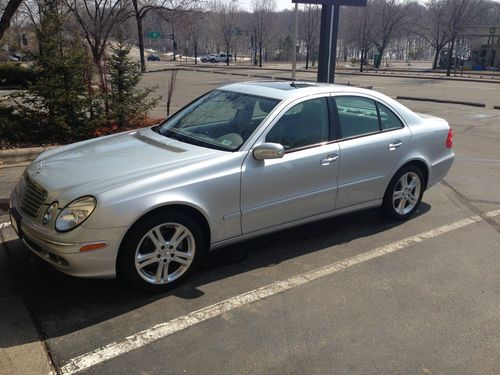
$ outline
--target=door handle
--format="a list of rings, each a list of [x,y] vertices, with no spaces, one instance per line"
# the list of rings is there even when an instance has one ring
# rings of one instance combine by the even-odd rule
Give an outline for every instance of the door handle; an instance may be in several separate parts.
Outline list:
[[[400,147],[402,144],[403,143],[399,140],[397,140],[393,142],[388,145],[388,149],[392,151],[392,150],[396,150],[395,149]]]
[[[336,154],[327,155],[327,156],[321,160],[321,164],[324,166],[330,165],[331,163],[336,161],[339,158],[337,154]]]

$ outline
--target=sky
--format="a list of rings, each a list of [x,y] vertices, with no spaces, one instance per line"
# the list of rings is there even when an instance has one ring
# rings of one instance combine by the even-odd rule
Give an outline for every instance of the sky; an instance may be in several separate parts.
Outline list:
[[[287,9],[291,9],[294,7],[294,3],[292,3],[292,0],[277,0],[277,6],[278,10]],[[251,0],[241,0],[237,2],[244,8],[248,10],[251,10]]]

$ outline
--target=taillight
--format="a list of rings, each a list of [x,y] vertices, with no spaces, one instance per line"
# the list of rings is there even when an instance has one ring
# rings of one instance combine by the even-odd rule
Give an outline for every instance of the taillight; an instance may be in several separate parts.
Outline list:
[[[451,128],[450,128],[447,136],[446,143],[445,143],[447,148],[452,148],[453,142],[453,133]]]

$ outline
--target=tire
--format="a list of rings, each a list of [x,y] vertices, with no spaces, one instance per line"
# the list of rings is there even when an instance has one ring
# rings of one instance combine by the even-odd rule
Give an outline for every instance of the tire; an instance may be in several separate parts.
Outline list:
[[[413,165],[409,165],[400,169],[391,180],[384,195],[382,206],[382,211],[385,216],[394,220],[404,220],[410,217],[418,208],[422,199],[424,188],[424,179],[421,169]]]
[[[136,288],[150,292],[161,292],[171,289],[187,278],[198,266],[203,258],[207,248],[202,228],[198,222],[186,214],[174,212],[165,212],[147,218],[139,222],[125,237],[121,244],[117,261],[117,275],[119,279]]]
[[[205,59],[201,59],[201,60],[202,63],[206,63],[208,61]]]
[[[211,63],[215,63],[217,61],[215,59],[211,59],[210,61]]]

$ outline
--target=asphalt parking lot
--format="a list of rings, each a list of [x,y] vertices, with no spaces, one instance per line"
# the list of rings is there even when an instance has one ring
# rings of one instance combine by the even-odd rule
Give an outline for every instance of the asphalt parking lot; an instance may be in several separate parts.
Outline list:
[[[125,372],[147,374],[426,374],[500,374],[500,183],[500,111],[491,108],[500,98],[500,85],[429,80],[341,76],[339,81],[368,85],[391,96],[406,94],[481,101],[487,104],[486,109],[447,104],[401,101],[413,110],[446,118],[453,127],[456,161],[446,180],[426,192],[419,213],[409,221],[397,224],[384,221],[376,209],[334,218],[288,230],[211,253],[198,274],[179,288],[166,294],[146,295],[126,289],[113,280],[82,280],[60,274],[36,258],[15,236],[5,213],[0,210],[0,304],[4,320],[15,311],[14,300],[24,304],[36,331],[26,335],[15,323],[5,326],[12,332],[0,336],[0,349],[21,348],[41,341],[57,373],[109,374]],[[174,97],[174,109],[215,86],[252,77],[179,71],[178,85]],[[6,197],[25,167],[0,168],[0,197]],[[147,73],[144,85],[166,81],[166,72]],[[152,115],[160,117],[164,110],[161,105]]]

